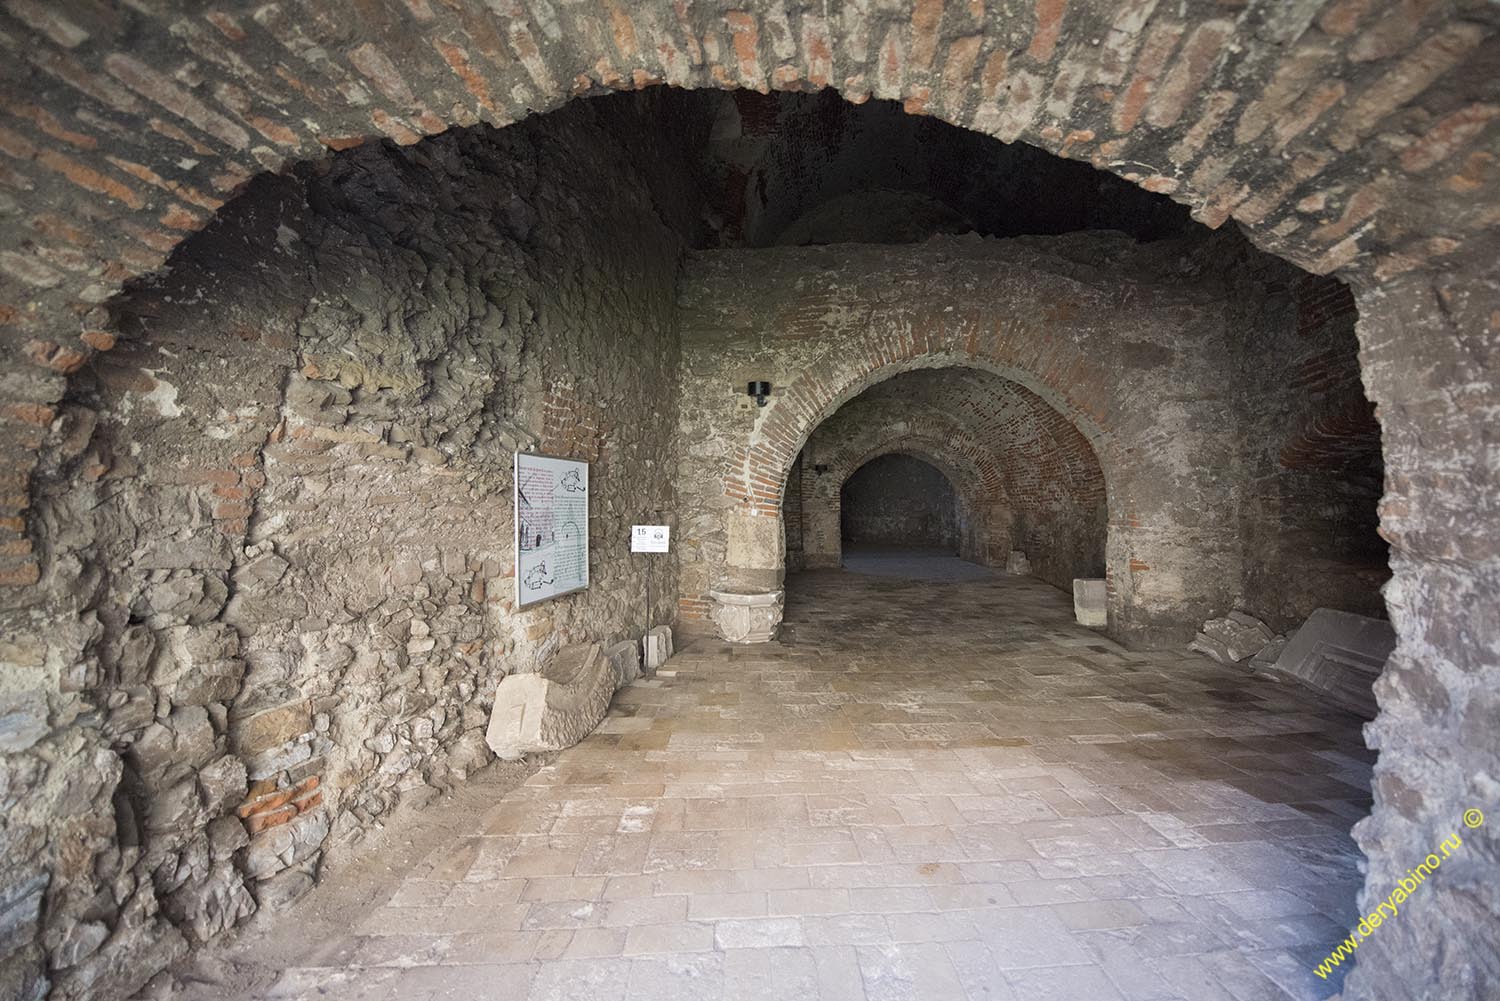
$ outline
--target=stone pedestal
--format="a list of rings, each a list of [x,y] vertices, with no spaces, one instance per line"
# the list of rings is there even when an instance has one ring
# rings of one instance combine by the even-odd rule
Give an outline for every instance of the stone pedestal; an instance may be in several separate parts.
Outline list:
[[[529,752],[559,750],[577,743],[602,721],[615,690],[615,670],[597,643],[565,647],[538,673],[507,676],[500,682],[486,736],[487,745],[503,760],[516,760]]]
[[[722,638],[733,643],[751,644],[768,642],[774,638],[781,619],[783,606],[783,592],[779,590],[766,592],[714,591],[709,592],[715,603],[712,616]]]
[[[1076,620],[1078,624],[1092,628],[1103,628],[1107,626],[1107,604],[1106,581],[1102,579],[1073,579],[1073,590]]]
[[[644,655],[644,668],[647,674],[654,674],[674,653],[673,633],[670,627],[663,625],[655,627],[648,632],[643,641]]]
[[[1028,558],[1022,550],[1011,550],[1006,561],[1006,573],[1014,575],[1029,575],[1032,569]]]

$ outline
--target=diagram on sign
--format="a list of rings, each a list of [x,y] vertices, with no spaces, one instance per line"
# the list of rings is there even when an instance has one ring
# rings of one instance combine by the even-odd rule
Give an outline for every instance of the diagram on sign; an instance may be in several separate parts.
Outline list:
[[[515,454],[515,500],[517,601],[522,606],[588,587],[588,468],[587,463],[526,453]]]

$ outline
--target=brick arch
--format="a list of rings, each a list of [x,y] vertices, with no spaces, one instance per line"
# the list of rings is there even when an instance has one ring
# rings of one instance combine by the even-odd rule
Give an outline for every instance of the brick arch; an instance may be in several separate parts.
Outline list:
[[[876,19],[854,11],[834,16],[753,0],[727,12],[689,5],[625,7],[608,0],[496,13],[484,0],[370,0],[355,23],[322,11],[298,18],[273,4],[248,12],[130,8],[86,20],[75,11],[30,2],[7,5],[0,23],[20,54],[2,90],[8,114],[0,124],[0,162],[5,182],[46,208],[0,232],[0,343],[9,364],[32,369],[5,398],[5,460],[17,473],[22,501],[65,377],[115,342],[103,304],[131,278],[157,271],[173,249],[256,176],[380,138],[408,145],[453,127],[508,125],[581,96],[656,86],[790,91],[835,88],[851,100],[886,99],[960,127],[1084,161],[1184,203],[1209,227],[1234,217],[1260,247],[1321,274],[1337,270],[1362,283],[1386,279],[1465,254],[1495,256],[1497,215],[1472,206],[1500,202],[1500,182],[1469,156],[1493,127],[1500,84],[1480,58],[1494,30],[1445,9],[1379,14],[1363,3],[1336,2],[1315,15],[1269,11],[1230,20],[1214,5],[1167,11],[1148,4],[1072,5],[1043,0],[1017,13],[921,0]],[[1,557],[0,580],[25,585],[38,579],[37,559],[17,543]]]
[[[967,432],[946,421],[919,417],[868,428],[827,455],[817,453],[818,460],[827,460],[828,470],[821,474],[811,473],[804,464],[801,494],[802,558],[805,565],[835,567],[842,564],[842,487],[849,477],[869,462],[889,454],[905,454],[935,467],[953,487],[961,515],[960,556],[981,563],[989,561],[992,528],[998,528],[1009,540],[1002,477],[993,456]],[[808,483],[810,475],[817,475],[817,486]]]
[[[961,481],[973,498],[1000,501],[1006,497],[1003,470],[993,454],[971,433],[956,422],[943,420],[927,414],[904,415],[888,424],[870,428],[863,434],[847,443],[831,456],[829,477],[840,484],[867,462],[891,452],[905,450],[941,468],[956,487]]]
[[[1237,219],[1260,247],[1317,272],[1339,271],[1363,290],[1361,338],[1391,471],[1382,527],[1398,548],[1395,616],[1402,639],[1381,697],[1388,736],[1420,751],[1382,758],[1374,821],[1365,823],[1373,889],[1404,873],[1403,857],[1438,840],[1467,790],[1460,778],[1494,767],[1491,749],[1468,749],[1458,729],[1468,690],[1451,679],[1493,664],[1457,637],[1493,635],[1484,595],[1493,593],[1493,512],[1472,502],[1490,464],[1472,415],[1494,406],[1493,384],[1463,374],[1488,367],[1485,349],[1500,328],[1476,262],[1495,261],[1500,179],[1490,167],[1500,78],[1488,70],[1494,26],[1463,18],[1456,5],[1260,4],[1228,19],[1220,5],[1072,4],[1040,0],[1031,8],[917,2],[870,17],[830,15],[752,0],[727,13],[707,5],[653,5],[630,11],[609,0],[533,7],[542,13],[497,19],[480,0],[370,0],[353,20],[315,12],[299,23],[276,4],[248,13],[95,5],[99,22],[78,23],[75,6],[12,2],[0,19],[11,46],[0,132],[0,178],[41,210],[8,222],[0,239],[0,348],[5,360],[1,584],[31,585],[39,572],[23,523],[28,486],[69,375],[114,341],[101,306],[130,277],[151,272],[251,176],[383,135],[407,143],[450,125],[507,124],[580,94],[653,85],[774,89],[834,86],[852,98],[885,97],[967,128],[1086,160],[1189,205],[1206,225]],[[1373,997],[1377,978],[1427,984],[1426,948],[1398,950],[1376,944],[1365,950],[1347,991]],[[1412,925],[1440,946],[1463,942],[1464,897],[1439,885]],[[1463,749],[1465,766],[1436,775],[1423,763]],[[1452,691],[1453,711],[1419,704]]]
[[[953,460],[955,456],[946,455],[943,441],[911,436],[872,447],[863,453],[847,457],[829,479],[837,485],[829,502],[838,516],[840,554],[843,549],[842,531],[843,523],[843,488],[851,478],[868,464],[883,457],[899,455],[924,463],[939,473],[952,489],[959,523],[959,556],[970,557],[979,555],[964,537],[966,528],[973,529],[967,522],[978,521],[981,536],[987,522],[984,498],[972,472]]]
[[[454,126],[506,125],[584,95],[658,85],[761,91],[835,88],[855,102],[876,97],[1007,142],[1020,140],[1106,170],[1187,204],[1210,226],[1235,217],[1272,252],[1319,271],[1379,261],[1388,274],[1451,253],[1486,227],[1481,219],[1453,231],[1376,225],[1409,193],[1459,209],[1472,203],[1472,185],[1444,192],[1427,183],[1458,166],[1486,132],[1496,81],[1464,78],[1491,31],[1443,10],[1382,17],[1366,3],[1331,3],[1320,15],[1269,13],[1230,20],[1212,3],[1172,12],[1145,5],[1036,4],[1003,12],[923,0],[869,15],[831,16],[755,0],[726,12],[687,5],[626,7],[604,0],[497,13],[483,0],[377,0],[361,5],[358,25],[328,13],[298,19],[282,9],[130,12],[86,22],[77,13],[32,3],[8,5],[3,24],[28,64],[5,88],[12,108],[0,149],[38,191],[70,196],[23,243],[12,238],[12,275],[41,289],[61,271],[54,302],[97,303],[128,276],[151,271],[251,176],[378,138],[408,145]],[[70,225],[99,212],[122,226],[121,238],[70,249]],[[1394,177],[1366,168],[1382,152],[1360,141],[1388,124],[1397,138]],[[1314,212],[1295,208],[1335,164],[1351,179]],[[1434,86],[1449,77],[1472,84],[1470,106]],[[1423,98],[1449,105],[1405,123],[1400,114]],[[1344,73],[1349,84],[1311,86]]]
[[[954,461],[956,457],[945,454],[942,442],[911,436],[876,446],[861,454],[852,457],[834,476],[842,486],[851,477],[866,465],[875,460],[890,455],[902,455],[919,460],[931,466],[943,475],[956,491],[971,496],[975,485],[975,477],[960,464]]]
[[[965,466],[966,456],[952,454],[943,441],[916,435],[910,435],[889,441],[848,457],[831,471],[831,482],[836,482],[840,488],[852,476],[869,463],[884,456],[898,454],[921,460],[939,471],[965,500],[970,502],[993,496],[985,490],[983,474]]]
[[[757,514],[775,515],[780,508],[788,471],[813,431],[844,404],[870,387],[903,373],[942,368],[970,369],[994,374],[1030,393],[1044,407],[1058,413],[1075,431],[1074,441],[1093,453],[1110,450],[1113,426],[1132,420],[1107,390],[1088,402],[1078,394],[1078,387],[1106,388],[1112,383],[1104,367],[1093,362],[1064,339],[1052,338],[1042,354],[1033,340],[1000,323],[987,330],[975,329],[961,318],[894,338],[876,330],[825,354],[769,405],[749,442],[736,456],[725,479],[725,495]]]

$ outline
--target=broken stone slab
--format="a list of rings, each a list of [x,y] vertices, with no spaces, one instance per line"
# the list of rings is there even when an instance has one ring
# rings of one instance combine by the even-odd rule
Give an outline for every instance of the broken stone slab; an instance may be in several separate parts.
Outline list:
[[[1075,618],[1078,624],[1092,628],[1102,628],[1107,626],[1107,606],[1106,581],[1102,579],[1073,579],[1073,587]]]
[[[1200,652],[1222,664],[1229,665],[1239,664],[1257,653],[1268,643],[1275,638],[1275,633],[1259,619],[1240,611],[1233,611],[1223,618],[1211,619],[1204,623],[1201,631],[1189,645],[1189,649]]]
[[[1033,571],[1028,558],[1022,550],[1011,550],[1008,555],[1006,563],[1006,573],[1014,575],[1029,575]]]
[[[1249,664],[1252,670],[1265,671],[1272,670],[1276,662],[1289,641],[1288,637],[1284,635],[1277,635],[1252,657]]]
[[[518,760],[526,753],[560,750],[579,742],[602,721],[615,690],[613,666],[597,643],[566,646],[537,673],[511,675],[500,681],[486,736],[487,745],[503,760]]]
[[[711,590],[710,594],[715,602],[712,616],[722,638],[731,643],[746,644],[766,643],[773,639],[782,616],[783,591],[779,590],[767,592],[752,592]]]
[[[672,632],[670,627],[663,625],[654,628],[648,632],[643,640],[643,646],[645,651],[644,668],[647,673],[653,674],[673,655],[674,649]]]
[[[636,643],[630,640],[624,640],[610,646],[604,653],[613,667],[615,689],[620,688],[636,680],[641,675],[641,658],[639,649]]]
[[[1377,706],[1372,687],[1396,645],[1395,632],[1389,621],[1326,608],[1315,610],[1290,639],[1275,662],[1273,669],[1326,693],[1339,703],[1370,718],[1375,717]]]

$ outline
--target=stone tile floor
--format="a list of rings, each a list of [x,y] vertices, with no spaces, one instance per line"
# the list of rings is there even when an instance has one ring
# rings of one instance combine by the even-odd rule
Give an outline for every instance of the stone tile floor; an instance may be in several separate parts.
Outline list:
[[[268,958],[283,968],[264,998],[361,999],[849,999],[933,1001],[1264,1001],[1325,997],[1337,989],[1310,972],[1354,917],[1357,853],[1346,831],[1367,809],[1369,766],[1356,719],[1299,691],[1182,653],[1131,653],[1072,623],[1069,597],[1033,580],[1001,576],[955,583],[925,583],[823,570],[790,581],[785,643],[737,648],[701,641],[682,651],[657,678],[623,689],[600,730],[473,818],[411,870],[390,880],[354,927]]]
[[[884,547],[855,547],[845,546],[842,556],[843,569],[856,574],[902,578],[910,580],[956,581],[990,579],[996,575],[997,571],[943,552],[931,550],[901,550]]]

